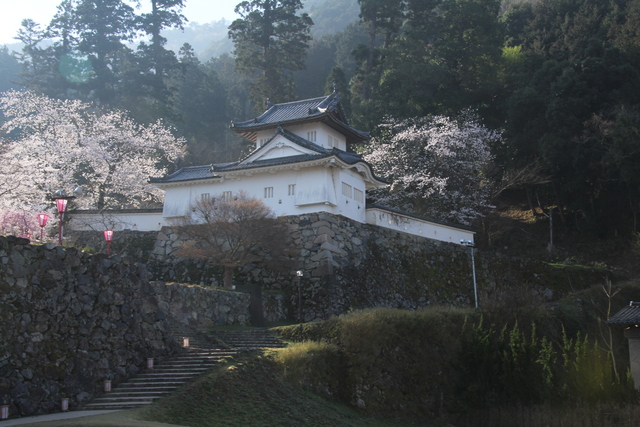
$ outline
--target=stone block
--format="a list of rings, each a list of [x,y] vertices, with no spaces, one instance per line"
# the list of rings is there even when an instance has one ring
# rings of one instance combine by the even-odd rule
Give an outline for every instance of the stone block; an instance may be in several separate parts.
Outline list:
[[[320,247],[322,251],[328,251],[341,255],[345,255],[345,252],[337,246],[333,244],[328,242],[324,242]]]
[[[313,241],[314,244],[321,244],[327,242],[332,242],[332,240],[330,236],[326,234],[321,234],[317,236],[316,237]]]
[[[316,233],[316,234],[320,235],[325,234],[323,235],[327,235],[333,238],[336,234],[332,229],[326,226],[321,226],[317,228]]]

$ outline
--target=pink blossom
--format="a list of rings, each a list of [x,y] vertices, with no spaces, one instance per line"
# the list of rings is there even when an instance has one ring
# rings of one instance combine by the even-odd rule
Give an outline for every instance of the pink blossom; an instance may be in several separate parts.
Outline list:
[[[479,124],[471,112],[464,112],[456,119],[439,116],[398,121],[389,119],[381,125],[382,137],[373,139],[363,153],[364,159],[372,165],[378,175],[388,178],[392,182],[388,188],[371,191],[371,195],[377,203],[419,214],[466,224],[483,215],[490,206],[491,191],[485,172],[492,159],[489,148],[490,144],[500,139],[500,135]]]

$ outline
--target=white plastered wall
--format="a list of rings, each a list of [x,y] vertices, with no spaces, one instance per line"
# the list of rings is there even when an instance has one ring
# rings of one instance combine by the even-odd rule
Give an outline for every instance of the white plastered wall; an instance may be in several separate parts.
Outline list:
[[[337,148],[346,152],[346,137],[323,123],[308,123],[306,124],[300,124],[286,127],[286,129],[296,135],[308,140],[312,138],[311,132],[315,132],[315,141],[310,141],[325,148]],[[256,148],[260,146],[275,134],[275,129],[270,129],[257,132],[256,135]],[[332,146],[330,146],[329,137],[331,137]]]
[[[424,220],[376,208],[369,208],[366,214],[366,222],[370,224],[436,240],[459,244],[461,240],[474,242],[474,238],[475,232]]]

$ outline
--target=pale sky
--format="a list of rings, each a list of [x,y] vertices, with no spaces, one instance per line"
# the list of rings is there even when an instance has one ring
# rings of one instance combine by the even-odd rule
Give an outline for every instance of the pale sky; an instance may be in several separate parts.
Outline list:
[[[44,29],[56,13],[57,6],[62,1],[52,0],[8,0],[3,2],[2,9],[0,13],[0,45],[15,43],[14,39],[20,27],[22,20],[26,18],[32,19]],[[233,20],[236,16],[233,11],[235,7],[242,0],[185,0],[183,14],[192,22],[203,24],[222,19]],[[148,0],[140,0],[142,10],[150,7]]]

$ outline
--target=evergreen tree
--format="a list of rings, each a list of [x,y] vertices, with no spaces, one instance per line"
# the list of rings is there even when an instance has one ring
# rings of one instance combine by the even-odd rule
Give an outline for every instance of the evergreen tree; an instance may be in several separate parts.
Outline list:
[[[158,102],[167,104],[169,96],[165,82],[168,73],[177,67],[178,62],[173,52],[165,48],[167,40],[160,34],[164,29],[177,28],[182,29],[186,19],[180,12],[184,5],[184,0],[151,0],[151,12],[141,15],[139,19],[142,30],[148,35],[150,43],[141,43],[138,48],[138,52],[144,65],[143,71],[148,78],[146,84],[150,86],[150,95]]]
[[[364,81],[361,88],[362,92],[361,96],[363,100],[368,100],[372,89],[371,75],[374,67],[374,60],[376,56],[376,39],[379,34],[384,34],[384,40],[383,48],[388,47],[392,38],[400,29],[403,22],[405,5],[404,1],[398,0],[357,0],[361,7],[360,18],[365,24],[368,30],[368,44],[366,47],[366,60],[363,73],[364,77]]]
[[[25,19],[21,21],[21,26],[15,39],[19,40],[24,45],[21,52],[14,55],[21,65],[20,78],[22,84],[28,88],[42,92],[47,92],[52,67],[51,54],[50,49],[44,48],[40,46],[41,42],[46,39],[46,34],[44,30],[39,27],[41,25],[30,19]]]
[[[292,100],[294,96],[292,72],[304,68],[304,61],[310,38],[310,28],[314,21],[305,13],[298,16],[296,12],[302,8],[302,2],[298,0],[251,0],[236,5],[235,12],[241,16],[229,26],[229,36],[234,44],[236,60],[236,69],[243,74],[255,76],[256,80],[251,89],[251,95],[256,111],[262,111],[266,99],[270,99],[273,103]]]
[[[238,152],[228,152],[226,129],[229,121],[226,109],[226,94],[215,70],[203,66],[197,58],[190,45],[186,44],[180,50],[180,67],[171,76],[170,82],[172,95],[170,100],[176,120],[175,125],[178,132],[186,138],[189,149],[189,153],[185,159],[186,163],[202,164],[236,160]]]
[[[4,92],[15,87],[15,83],[17,80],[20,70],[20,66],[15,58],[10,55],[8,48],[6,45],[0,47],[0,92]]]
[[[122,63],[130,59],[131,51],[126,47],[125,42],[131,42],[137,33],[136,26],[136,18],[132,7],[120,0],[81,0],[76,8],[75,29],[78,40],[78,50],[84,54],[88,55],[91,61],[94,75],[87,88],[95,91],[95,96],[100,102],[110,103],[115,97],[119,89],[120,81],[119,74]]]
[[[351,113],[351,98],[347,80],[341,67],[333,67],[328,77],[327,77],[324,89],[324,94],[328,95],[334,91],[338,93],[346,115],[349,117]]]

